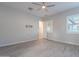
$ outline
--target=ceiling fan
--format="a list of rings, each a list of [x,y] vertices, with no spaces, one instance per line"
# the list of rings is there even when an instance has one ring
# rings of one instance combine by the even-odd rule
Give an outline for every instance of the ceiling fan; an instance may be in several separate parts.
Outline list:
[[[54,4],[50,5],[46,5],[48,4],[46,2],[42,2],[42,4],[36,3],[32,3],[33,5],[37,5],[41,7],[41,8],[36,9],[39,10],[43,9],[44,11],[48,11],[49,6],[50,7],[54,7],[55,5]]]

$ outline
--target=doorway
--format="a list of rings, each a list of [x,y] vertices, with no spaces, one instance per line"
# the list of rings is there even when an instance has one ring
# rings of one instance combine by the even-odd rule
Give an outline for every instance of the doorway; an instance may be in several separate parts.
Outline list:
[[[46,38],[46,40],[51,33],[52,35],[53,29],[53,21],[51,20],[43,20],[45,21],[40,20],[39,23],[39,38]]]

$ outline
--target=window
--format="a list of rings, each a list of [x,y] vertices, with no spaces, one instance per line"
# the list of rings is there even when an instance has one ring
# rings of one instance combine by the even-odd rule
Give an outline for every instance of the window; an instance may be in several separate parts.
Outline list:
[[[73,33],[78,33],[79,31],[79,14],[75,15],[69,16],[67,18],[67,31]]]

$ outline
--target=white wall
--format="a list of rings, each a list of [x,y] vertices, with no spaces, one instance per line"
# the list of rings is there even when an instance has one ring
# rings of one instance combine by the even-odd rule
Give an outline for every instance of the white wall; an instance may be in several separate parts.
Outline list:
[[[52,24],[53,28],[53,33],[49,33],[48,35],[48,39],[51,40],[60,41],[61,42],[73,44],[79,45],[79,34],[71,34],[67,33],[66,28],[66,17],[70,15],[79,14],[79,8],[73,8],[75,9],[68,10],[61,13],[55,15],[51,17],[51,18],[53,25]]]
[[[21,11],[16,10],[13,8],[8,7],[0,6],[0,47],[3,46],[14,44],[22,42],[28,42],[26,41],[36,40],[38,35],[38,29],[39,25],[37,24],[39,24],[37,19],[33,16],[29,15],[30,14],[19,12]],[[26,28],[25,25],[33,25],[33,28]]]

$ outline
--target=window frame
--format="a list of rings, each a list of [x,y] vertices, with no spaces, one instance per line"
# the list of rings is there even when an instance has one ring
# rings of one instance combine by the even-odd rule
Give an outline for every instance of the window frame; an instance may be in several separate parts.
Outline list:
[[[66,32],[70,34],[79,34],[79,32],[70,32],[68,28],[69,27],[68,21],[69,19],[68,19],[70,16],[75,16],[75,15],[71,15],[66,17]],[[77,15],[77,14],[76,14]],[[79,15],[79,14],[78,15]]]

